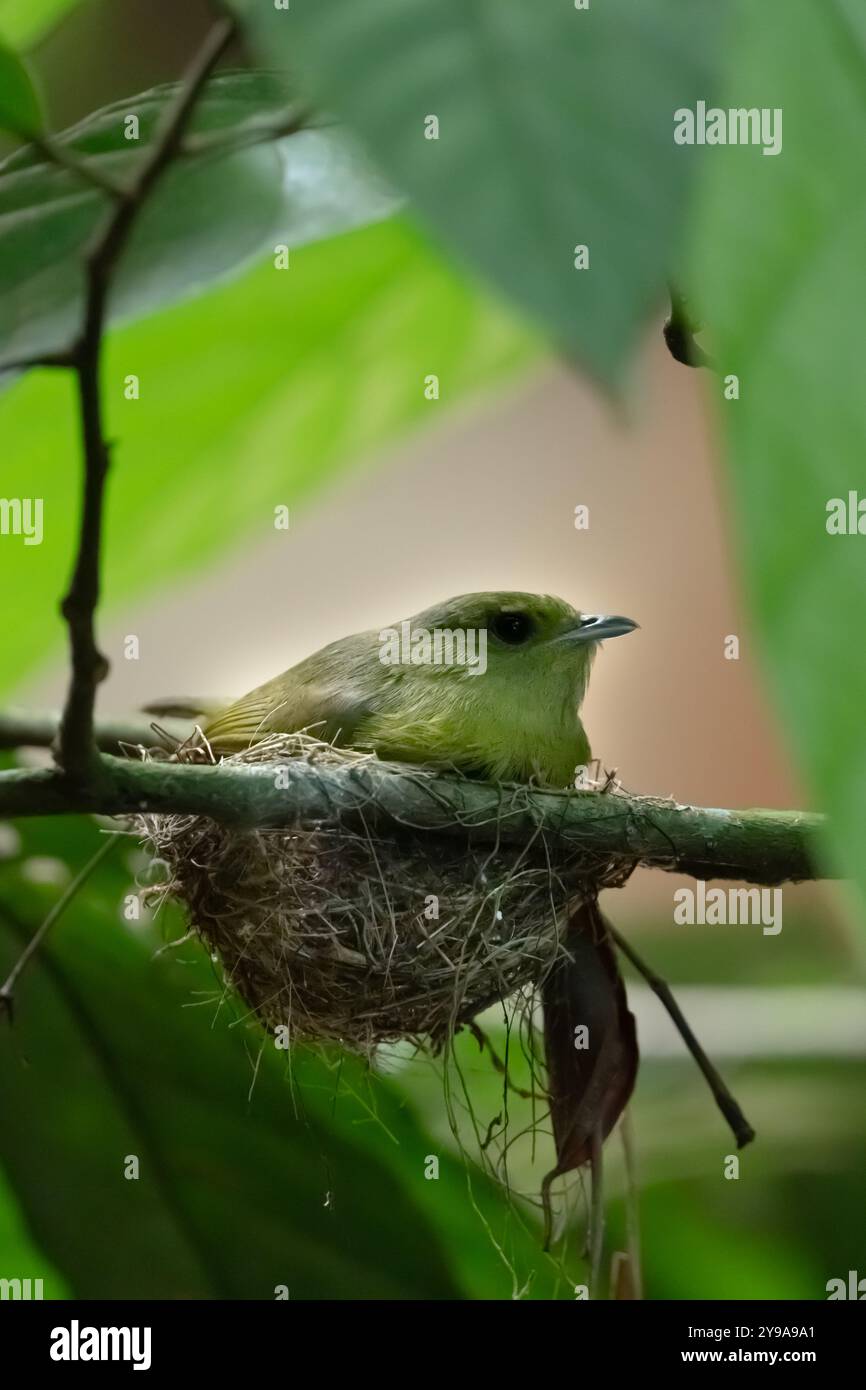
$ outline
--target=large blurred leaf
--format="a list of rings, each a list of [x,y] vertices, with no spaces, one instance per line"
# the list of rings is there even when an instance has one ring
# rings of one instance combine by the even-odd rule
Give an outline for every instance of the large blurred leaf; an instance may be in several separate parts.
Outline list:
[[[43,1280],[42,1294],[46,1298],[61,1298],[69,1296],[69,1290],[43,1251],[35,1244],[27,1230],[21,1209],[13,1189],[6,1181],[0,1168],[0,1279]]]
[[[294,246],[388,214],[395,199],[370,174],[343,134],[334,130],[308,131],[275,142],[251,142],[290,107],[284,82],[272,74],[240,72],[218,76],[207,86],[192,123],[193,137],[244,145],[230,153],[211,152],[182,159],[159,183],[140,216],[117,272],[111,302],[111,318],[123,321],[196,292],[238,268],[263,249],[278,243]],[[83,285],[82,254],[107,210],[107,196],[27,147],[0,165],[0,364],[67,345],[79,320]],[[174,88],[167,85],[113,104],[57,137],[59,143],[120,184],[132,180]],[[130,114],[139,119],[139,139],[127,140],[125,121]]]
[[[298,503],[334,475],[336,470],[429,413],[423,382],[433,363],[441,369],[448,402],[529,358],[534,342],[430,253],[412,232],[391,221],[293,254],[290,271],[262,265],[234,284],[109,337],[104,375],[109,435],[116,442],[109,488],[103,594],[114,606],[190,571],[250,534],[273,535],[274,505]],[[79,482],[77,419],[73,385],[65,373],[33,372],[0,399],[4,497],[43,497],[45,542],[33,547],[10,535],[0,547],[0,587],[16,595],[16,621],[4,631],[0,686],[8,688],[63,637],[56,604],[67,578],[77,522]],[[141,399],[124,400],[123,378],[133,371],[141,378]]]
[[[454,1296],[457,1292],[430,1226],[393,1175],[355,1140],[343,1106],[327,1126],[293,1097],[274,1046],[229,1024],[229,1010],[184,1007],[217,985],[210,970],[166,959],[149,960],[153,944],[121,923],[120,909],[131,882],[119,856],[78,900],[21,990],[16,1026],[0,1038],[0,1156],[34,1235],[79,1297],[182,1297],[273,1298],[276,1285],[287,1284],[292,1298],[390,1298]],[[43,912],[48,893],[25,884],[14,860],[0,869],[0,958],[5,972]],[[78,865],[98,842],[92,822],[82,820],[22,827],[22,859],[58,855]],[[319,1063],[310,1083],[334,1091],[328,1070]],[[130,1154],[140,1161],[138,1181],[123,1176]]]
[[[0,0],[0,37],[17,47],[24,48],[33,44],[68,12],[80,4],[83,0]]]
[[[861,7],[836,0],[817,6],[805,0],[769,0],[765,5],[742,4],[737,27],[739,46],[729,95],[732,105],[783,108],[783,153],[768,158],[752,147],[708,150],[711,177],[701,222],[693,288],[714,336],[723,371],[740,375],[740,400],[720,403],[728,438],[738,512],[736,533],[755,603],[768,662],[792,745],[823,807],[831,813],[834,840],[842,867],[866,889],[866,723],[866,670],[861,633],[866,601],[866,536],[827,534],[828,501],[866,495],[863,442],[866,437],[866,398],[862,379],[866,348],[866,298],[862,292],[866,202],[860,171],[866,132],[866,36]]]
[[[541,322],[559,342],[607,380],[615,378],[647,315],[660,303],[666,271],[675,256],[694,153],[673,142],[673,109],[711,95],[725,4],[714,0],[654,0],[650,6],[630,0],[602,0],[581,11],[568,0],[400,0],[292,0],[291,8],[277,9],[267,0],[234,0],[263,56],[281,55],[296,77],[356,126],[389,175],[449,243]],[[590,270],[575,270],[575,245],[589,245]],[[425,120],[432,115],[440,120],[439,140],[425,139]]]
[[[797,1228],[784,1221],[784,1210],[774,1211],[771,1187],[757,1184],[749,1173],[742,1180],[726,1182],[715,1173],[710,1181],[683,1178],[657,1187],[644,1207],[645,1278],[649,1297],[675,1299],[818,1299],[824,1294],[824,1281],[807,1251],[798,1247]],[[808,1202],[813,1182],[802,1184],[801,1198]]]
[[[21,135],[31,135],[40,129],[42,122],[40,103],[31,77],[25,65],[17,55],[0,40],[0,128]]]

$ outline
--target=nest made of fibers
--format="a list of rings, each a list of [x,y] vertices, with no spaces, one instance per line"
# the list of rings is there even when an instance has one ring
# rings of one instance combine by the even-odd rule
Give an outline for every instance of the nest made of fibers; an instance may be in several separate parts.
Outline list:
[[[191,926],[221,964],[226,980],[270,1032],[282,1027],[291,1041],[333,1042],[369,1056],[379,1044],[409,1039],[438,1051],[454,1031],[491,1004],[517,995],[526,1001],[563,950],[563,933],[570,905],[615,879],[619,866],[594,863],[580,850],[558,848],[558,859],[540,834],[530,846],[470,844],[468,839],[400,829],[392,835],[323,825],[238,830],[197,815],[146,815],[135,822],[168,870],[156,893],[171,895],[185,906]],[[354,763],[375,756],[333,746],[303,734],[275,735],[223,760],[226,765],[306,760],[312,765]],[[172,761],[203,762],[213,757],[200,734],[172,754]]]

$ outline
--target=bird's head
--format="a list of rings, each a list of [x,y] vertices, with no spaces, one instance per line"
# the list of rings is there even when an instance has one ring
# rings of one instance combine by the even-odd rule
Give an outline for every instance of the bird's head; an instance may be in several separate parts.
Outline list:
[[[402,665],[411,664],[413,671],[433,679],[483,679],[486,685],[505,684],[510,691],[567,683],[580,701],[599,642],[634,630],[638,624],[625,617],[582,613],[557,597],[518,592],[483,592],[457,596],[421,612],[383,633],[401,633],[399,648]]]

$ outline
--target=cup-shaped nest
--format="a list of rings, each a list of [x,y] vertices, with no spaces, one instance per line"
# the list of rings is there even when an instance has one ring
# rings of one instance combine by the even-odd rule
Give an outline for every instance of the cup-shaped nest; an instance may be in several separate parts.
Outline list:
[[[362,814],[351,823],[292,824],[270,829],[238,829],[201,816],[142,816],[140,826],[169,870],[161,889],[184,904],[193,928],[222,965],[226,980],[269,1030],[285,1029],[285,1039],[336,1043],[367,1054],[379,1044],[407,1038],[439,1049],[453,1032],[491,1004],[539,983],[561,952],[565,923],[574,903],[600,886],[600,871],[573,847],[551,847],[539,833],[526,845],[480,844],[459,833],[442,835],[405,827],[371,832]],[[224,761],[227,765],[305,760],[310,770],[362,761],[370,757],[298,735],[276,735]],[[200,744],[178,750],[177,759],[201,761],[205,752]]]

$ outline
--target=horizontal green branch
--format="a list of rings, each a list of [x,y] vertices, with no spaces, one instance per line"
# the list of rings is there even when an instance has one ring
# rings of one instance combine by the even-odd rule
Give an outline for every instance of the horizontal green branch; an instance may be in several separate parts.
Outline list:
[[[560,853],[570,850],[704,878],[738,879],[764,885],[829,876],[821,852],[822,817],[802,812],[759,809],[729,810],[683,806],[671,801],[610,792],[543,790],[515,784],[495,784],[365,759],[335,763],[300,756],[281,763],[199,765],[101,756],[95,781],[82,786],[57,769],[16,769],[0,772],[0,817],[90,813],[119,817],[133,813],[196,814],[242,828],[339,825],[349,828],[362,825],[386,834],[413,829],[435,834],[468,836],[475,843],[527,844],[542,832],[546,845]]]
[[[117,754],[123,752],[125,746],[132,747],[139,745],[170,750],[189,733],[189,725],[178,720],[160,719],[157,726],[145,722],[139,717],[101,720],[94,730],[95,743],[101,751]],[[7,710],[0,717],[0,749],[13,749],[23,747],[52,747],[56,741],[60,719],[59,713]]]

